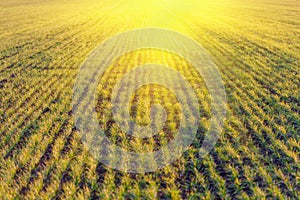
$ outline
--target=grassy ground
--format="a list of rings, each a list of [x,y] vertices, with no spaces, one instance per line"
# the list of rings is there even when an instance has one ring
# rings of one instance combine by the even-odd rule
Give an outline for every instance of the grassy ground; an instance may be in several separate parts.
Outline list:
[[[13,0],[8,1],[0,0],[0,185],[0,199],[23,198],[73,198],[80,199],[101,197],[105,199],[127,199],[142,198],[146,199],[227,198],[259,198],[298,199],[300,188],[299,156],[300,108],[299,88],[300,82],[299,65],[300,53],[300,2],[291,0],[243,1],[234,0],[212,1],[173,1],[169,0],[155,1],[122,0],[102,1]],[[100,124],[107,132],[112,141],[123,147],[140,151],[157,148],[166,143],[176,128],[180,110],[173,95],[167,90],[156,85],[145,86],[139,90],[133,98],[131,114],[135,120],[142,124],[148,124],[149,105],[154,102],[163,105],[169,113],[167,126],[160,132],[159,137],[150,139],[146,145],[137,140],[127,140],[125,135],[116,126],[108,109],[111,91],[114,85],[120,77],[135,66],[149,62],[168,64],[186,77],[195,89],[200,104],[202,116],[196,140],[180,159],[171,165],[156,172],[143,174],[128,174],[106,167],[91,156],[81,142],[77,130],[74,126],[71,103],[73,85],[79,68],[91,51],[102,41],[120,32],[143,27],[158,27],[171,29],[188,35],[204,46],[210,53],[221,73],[227,93],[227,120],[220,138],[212,152],[202,160],[198,158],[197,150],[207,126],[210,115],[208,92],[201,77],[184,59],[172,54],[155,50],[144,50],[132,52],[116,60],[102,78],[97,92],[98,101],[96,107]]]

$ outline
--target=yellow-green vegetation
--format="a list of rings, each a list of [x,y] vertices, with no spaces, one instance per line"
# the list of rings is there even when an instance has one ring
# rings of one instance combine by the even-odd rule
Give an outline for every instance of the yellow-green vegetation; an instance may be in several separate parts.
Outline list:
[[[64,1],[54,0],[0,0],[0,199],[26,198],[31,199],[67,198],[74,199],[96,198],[111,199],[181,199],[229,199],[233,198],[246,199],[298,199],[300,194],[300,167],[299,163],[300,147],[300,96],[299,92],[300,80],[299,68],[300,50],[300,2],[295,0],[215,0],[211,1],[197,0],[182,1],[178,0],[68,0]],[[181,109],[173,93],[166,88],[154,84],[141,87],[132,98],[130,112],[133,119],[140,124],[149,125],[150,105],[159,104],[165,108],[168,115],[164,128],[155,136],[146,140],[129,137],[117,127],[110,111],[110,96],[115,84],[127,72],[136,66],[149,63],[165,64],[178,71],[190,82],[199,100],[201,119],[196,139],[187,151],[174,163],[156,172],[141,174],[124,173],[107,167],[92,157],[82,143],[74,123],[72,112],[72,91],[78,70],[91,51],[101,42],[120,32],[144,27],[154,27],[171,29],[182,33],[194,39],[207,49],[220,70],[228,98],[227,119],[222,133],[214,149],[204,158],[199,158],[197,153],[209,125],[210,111],[210,98],[203,79],[189,63],[177,55],[162,51],[150,49],[140,50],[129,53],[115,60],[101,79],[98,87],[96,107],[100,126],[106,130],[106,135],[117,145],[133,151],[147,151],[159,148],[170,140],[178,127]],[[147,74],[139,74],[134,76],[147,76]]]

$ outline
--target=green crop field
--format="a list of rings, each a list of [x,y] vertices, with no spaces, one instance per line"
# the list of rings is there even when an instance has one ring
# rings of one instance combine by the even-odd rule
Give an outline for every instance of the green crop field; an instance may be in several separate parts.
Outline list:
[[[0,0],[0,199],[223,199],[300,199],[300,8],[300,0],[214,0],[210,1],[198,0],[56,0]],[[130,137],[118,126],[112,114],[111,95],[115,86],[122,76],[137,66],[149,63],[166,65],[183,75],[194,90],[199,103],[200,116],[196,138],[185,152],[174,162],[154,172],[130,173],[115,169],[105,165],[93,156],[82,142],[80,131],[75,125],[72,103],[73,88],[80,68],[92,51],[102,42],[119,33],[145,27],[169,29],[183,34],[198,42],[209,52],[221,75],[227,96],[226,117],[223,129],[213,149],[204,157],[199,157],[199,148],[209,127],[212,114],[210,106],[211,99],[203,78],[189,62],[178,55],[157,49],[144,49],[133,51],[115,59],[104,73],[97,87],[95,108],[99,125],[113,143],[129,151],[146,152],[158,149],[170,142],[179,127],[182,109],[174,93],[167,88],[157,84],[149,84],[139,88],[131,98],[130,107],[131,118],[143,127],[151,123],[149,107],[154,104],[159,104],[165,109],[167,116],[162,129],[155,136],[145,139]],[[148,77],[149,72],[131,73],[130,84],[134,85],[138,78]],[[162,70],[157,72],[172,84],[176,84],[176,80]],[[179,84],[178,94],[189,104],[185,92]],[[130,86],[123,87],[122,94],[126,96]],[[178,42],[173,38],[169,38],[172,43]]]

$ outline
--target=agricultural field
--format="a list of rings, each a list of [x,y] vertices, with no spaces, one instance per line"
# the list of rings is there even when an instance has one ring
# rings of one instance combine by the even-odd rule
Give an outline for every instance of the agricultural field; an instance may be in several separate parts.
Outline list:
[[[210,1],[198,0],[63,0],[0,0],[0,199],[267,199],[300,199],[300,193],[300,42],[300,0],[214,0]],[[198,151],[210,124],[211,113],[209,92],[202,77],[191,64],[178,55],[156,49],[143,49],[134,51],[115,59],[102,76],[97,88],[95,108],[99,125],[113,143],[129,151],[146,152],[158,149],[170,142],[179,126],[182,108],[173,92],[157,84],[149,84],[139,88],[131,98],[130,107],[131,118],[140,125],[147,126],[150,122],[150,106],[157,103],[165,109],[167,116],[162,129],[154,136],[146,140],[129,136],[119,128],[112,115],[111,94],[118,81],[137,66],[152,63],[166,65],[186,78],[194,90],[199,103],[200,115],[196,138],[180,158],[171,164],[154,172],[130,173],[114,169],[95,159],[83,144],[78,129],[75,125],[72,106],[73,87],[80,67],[92,51],[102,42],[119,33],[145,27],[169,29],[184,34],[201,44],[209,53],[221,74],[227,97],[225,125],[215,146],[204,158],[199,157]],[[139,78],[149,76],[148,72],[131,73],[132,85]],[[175,85],[176,79],[162,69],[156,74],[164,74],[163,78]],[[188,102],[185,91],[179,89],[179,94]],[[124,87],[122,94],[126,95],[128,88]]]

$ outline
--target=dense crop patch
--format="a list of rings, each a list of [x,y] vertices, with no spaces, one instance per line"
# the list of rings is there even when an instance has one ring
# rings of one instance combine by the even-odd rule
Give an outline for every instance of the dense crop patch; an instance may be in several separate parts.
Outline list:
[[[167,1],[150,1],[146,4],[136,0],[96,1],[23,1],[13,0],[9,2],[0,1],[0,195],[1,199],[22,198],[92,198],[101,197],[107,199],[162,198],[262,198],[295,199],[299,197],[300,111],[299,88],[300,84],[299,63],[299,47],[300,30],[299,3],[295,1],[242,1],[228,0],[205,3],[190,1],[183,3]],[[117,33],[141,27],[164,27],[181,32],[193,38],[207,49],[220,70],[227,94],[227,120],[219,141],[207,157],[200,159],[197,152],[205,134],[210,116],[209,95],[202,78],[188,62],[179,56],[167,52],[151,49],[131,52],[115,60],[100,80],[95,105],[100,126],[106,130],[106,134],[116,145],[136,151],[147,151],[159,148],[169,141],[178,127],[181,109],[174,94],[166,88],[154,84],[142,87],[132,96],[130,112],[133,119],[144,126],[149,123],[149,108],[151,104],[160,104],[168,111],[167,122],[158,135],[146,140],[129,137],[117,127],[111,115],[110,108],[111,91],[122,75],[139,65],[150,63],[166,64],[180,73],[189,81],[196,93],[201,111],[198,131],[195,140],[187,151],[173,164],[153,173],[135,174],[124,173],[107,167],[93,158],[85,148],[74,125],[71,103],[73,86],[79,67],[91,51],[101,42]],[[147,74],[132,74],[135,76],[147,76]]]

